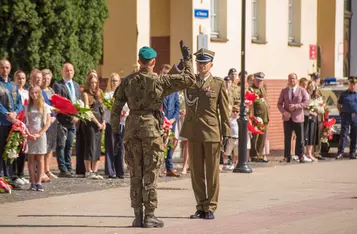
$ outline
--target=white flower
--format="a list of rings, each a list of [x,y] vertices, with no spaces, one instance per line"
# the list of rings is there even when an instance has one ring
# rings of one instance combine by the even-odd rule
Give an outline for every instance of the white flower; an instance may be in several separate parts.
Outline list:
[[[78,100],[74,103],[77,104],[80,108],[84,108],[84,106],[85,106],[83,101],[82,100]]]
[[[104,99],[109,100],[111,100],[113,98],[113,94],[115,93],[111,92],[107,92],[105,93],[104,94]]]
[[[263,123],[263,120],[259,117],[255,117],[258,122]]]
[[[10,149],[12,150],[9,150],[8,154],[8,158],[11,159],[15,159],[19,157],[19,156],[18,152],[14,149]]]

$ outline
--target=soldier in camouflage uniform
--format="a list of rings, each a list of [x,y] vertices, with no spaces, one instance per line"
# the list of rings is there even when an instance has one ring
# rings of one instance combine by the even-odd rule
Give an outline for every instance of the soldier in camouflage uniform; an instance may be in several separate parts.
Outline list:
[[[120,127],[120,116],[123,106],[127,103],[130,110],[130,113],[126,120],[126,128],[124,137],[125,157],[125,161],[128,166],[130,173],[130,189],[131,205],[134,209],[135,217],[133,224],[134,227],[163,227],[164,223],[155,217],[154,212],[157,207],[158,200],[156,188],[159,169],[164,157],[163,128],[163,117],[160,108],[164,98],[173,93],[187,88],[195,84],[195,77],[192,72],[191,65],[191,56],[181,40],[181,50],[184,58],[180,64],[182,72],[179,74],[158,76],[153,73],[157,54],[152,48],[146,47],[140,48],[139,55],[140,70],[128,76],[123,80],[116,93],[111,116],[111,121],[113,132],[119,133]],[[145,217],[143,221],[143,204],[145,207]]]
[[[261,72],[254,74],[254,80],[252,85],[249,89],[255,93],[259,96],[259,101],[255,101],[252,106],[251,113],[253,116],[261,118],[263,120],[265,127],[265,134],[257,134],[253,136],[252,142],[252,146],[250,152],[250,156],[252,161],[263,162],[268,162],[266,156],[263,156],[263,150],[265,145],[266,133],[268,127],[269,119],[269,106],[266,91],[263,86],[263,82],[265,75]]]

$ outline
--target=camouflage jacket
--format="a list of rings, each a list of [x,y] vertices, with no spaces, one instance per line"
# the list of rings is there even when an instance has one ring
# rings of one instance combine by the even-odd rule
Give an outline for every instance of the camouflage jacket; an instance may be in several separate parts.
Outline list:
[[[164,98],[172,93],[185,89],[195,84],[196,80],[194,75],[192,72],[191,61],[186,61],[184,64],[185,67],[180,74],[172,74],[159,76],[146,69],[142,68],[138,72],[131,74],[124,79],[116,91],[115,98],[111,114],[111,124],[114,133],[119,133],[120,127],[120,116],[123,106],[127,103],[130,110],[129,116],[127,117],[125,125],[126,126],[124,139],[135,138],[141,139],[151,137],[157,137],[162,136],[163,132],[162,127],[162,118],[160,109]]]

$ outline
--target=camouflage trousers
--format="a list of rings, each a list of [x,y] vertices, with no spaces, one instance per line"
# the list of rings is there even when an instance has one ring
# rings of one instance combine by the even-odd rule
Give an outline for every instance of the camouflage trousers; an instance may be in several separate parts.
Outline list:
[[[125,155],[125,161],[130,172],[130,188],[131,206],[135,209],[142,209],[143,203],[145,207],[145,214],[147,215],[153,213],[158,204],[157,191],[156,192],[159,169],[164,159],[164,146],[162,137],[155,138],[150,138],[142,139],[130,138],[124,141]]]

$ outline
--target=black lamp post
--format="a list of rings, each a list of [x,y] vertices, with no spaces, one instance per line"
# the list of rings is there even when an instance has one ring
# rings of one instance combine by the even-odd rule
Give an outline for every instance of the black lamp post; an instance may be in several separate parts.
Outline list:
[[[240,107],[239,140],[239,161],[236,167],[232,172],[239,173],[252,173],[252,169],[248,166],[247,161],[247,124],[248,122],[246,113],[245,102],[245,47],[246,25],[246,0],[242,0],[242,18],[241,41],[241,74],[240,78],[241,88],[241,100]]]

